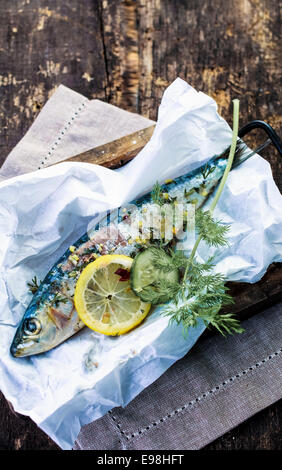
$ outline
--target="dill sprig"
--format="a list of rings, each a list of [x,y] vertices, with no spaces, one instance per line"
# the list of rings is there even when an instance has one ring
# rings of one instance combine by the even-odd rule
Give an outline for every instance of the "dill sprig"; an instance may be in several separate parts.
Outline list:
[[[181,253],[172,253],[168,262],[166,250],[158,248],[153,256],[153,265],[164,272],[168,272],[178,269],[185,269],[185,278],[184,275],[181,283],[176,283],[160,280],[154,283],[154,285],[143,289],[142,292],[143,300],[156,304],[164,303],[168,297],[172,300],[163,307],[162,313],[178,323],[182,323],[184,330],[196,325],[198,320],[202,319],[206,325],[210,324],[223,334],[228,333],[239,333],[243,331],[238,322],[231,314],[227,314],[223,315],[218,312],[222,306],[234,303],[233,299],[228,293],[228,289],[225,284],[225,277],[220,273],[216,273],[212,272],[214,267],[213,258],[203,263],[199,263],[194,259],[190,260]]]
[[[182,285],[177,282],[174,282],[162,280],[157,280],[159,281],[154,282],[153,286],[145,287],[142,288],[142,300],[146,302],[150,303],[154,305],[166,303],[168,299],[172,299],[176,297],[180,290]]]
[[[152,199],[153,203],[160,205],[163,205],[163,202],[162,189],[158,182],[156,182],[152,189],[151,194]]]
[[[161,247],[159,248],[151,247],[153,262],[155,268],[167,273],[175,270],[179,269],[185,265],[186,266],[187,261],[187,257],[181,252],[174,252],[169,249],[167,251]]]
[[[201,171],[203,178],[205,179],[215,170],[215,166],[214,166],[209,167],[208,165],[208,161],[205,166]]]
[[[238,320],[231,314],[220,314],[219,311],[222,305],[221,303],[212,307],[205,308],[200,305],[198,301],[191,301],[182,305],[178,303],[171,307],[164,306],[162,311],[163,315],[171,317],[169,321],[184,325],[183,326],[185,332],[191,327],[195,327],[200,319],[202,320],[207,327],[212,326],[218,330],[223,335],[237,333],[242,333],[244,330],[239,324]]]
[[[224,225],[219,221],[215,221],[212,217],[210,211],[205,211],[197,210],[195,216],[195,224],[202,239],[206,241],[210,246],[222,246],[228,244],[226,236],[228,231],[230,227],[229,225]]]
[[[41,281],[38,281],[36,276],[34,276],[34,278],[29,282],[27,282],[27,286],[29,287],[29,291],[33,294],[35,294],[39,288],[39,285]]]
[[[58,291],[54,296],[53,298],[49,303],[51,307],[58,307],[60,303],[62,303],[66,304],[69,300],[68,298],[63,296]]]
[[[219,314],[222,306],[234,303],[233,299],[228,293],[228,289],[225,284],[225,278],[222,274],[213,272],[214,266],[212,257],[203,263],[196,261],[195,257],[200,241],[204,240],[208,246],[219,247],[227,244],[227,234],[229,226],[213,219],[213,212],[221,194],[233,162],[236,146],[238,131],[239,107],[239,101],[234,99],[234,123],[232,139],[227,166],[209,211],[196,210],[196,226],[198,233],[198,237],[189,257],[185,257],[183,253],[169,251],[170,257],[164,248],[157,248],[153,255],[153,263],[155,268],[167,273],[176,269],[184,271],[181,283],[173,283],[159,280],[147,289],[147,301],[157,304],[169,296],[172,300],[164,305],[162,313],[177,323],[182,324],[185,330],[196,325],[200,318],[206,326],[210,325],[217,329],[222,335],[243,332],[238,320],[231,314]],[[161,189],[157,182],[154,188],[154,196],[152,195],[154,202],[161,201]]]
[[[224,335],[227,333],[240,333],[243,331],[237,319],[231,314],[220,314],[219,312],[222,306],[233,304],[234,300],[228,293],[228,289],[225,284],[225,278],[222,274],[211,272],[213,266],[211,261],[204,263],[199,263],[192,260],[191,262],[187,258],[186,270],[186,274],[179,286],[178,293],[174,287],[175,297],[171,296],[172,301],[166,304],[163,308],[163,314],[170,317],[171,321],[175,321],[179,324],[182,323],[184,330],[196,325],[199,319],[203,320],[206,326],[210,325],[213,326]]]

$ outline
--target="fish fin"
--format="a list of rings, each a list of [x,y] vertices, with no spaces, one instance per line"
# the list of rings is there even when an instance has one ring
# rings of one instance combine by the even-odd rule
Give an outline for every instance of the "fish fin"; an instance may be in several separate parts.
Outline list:
[[[238,137],[235,153],[231,170],[235,168],[248,159],[258,152],[261,148],[262,147],[259,147],[253,151],[249,149],[249,147],[239,138]],[[230,150],[230,145],[220,156],[219,158],[224,158],[228,159]]]
[[[235,153],[231,170],[235,168],[251,157],[255,154],[256,154],[256,150],[253,151],[249,149],[249,147],[240,139],[239,138],[236,147]]]

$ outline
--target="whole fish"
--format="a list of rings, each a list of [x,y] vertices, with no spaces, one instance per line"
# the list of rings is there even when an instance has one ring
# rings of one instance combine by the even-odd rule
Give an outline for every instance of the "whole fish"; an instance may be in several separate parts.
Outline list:
[[[81,272],[86,265],[101,255],[118,253],[133,257],[142,247],[140,240],[132,238],[129,227],[131,218],[146,211],[154,203],[151,192],[133,202],[113,211],[110,218],[111,233],[107,224],[108,217],[94,229],[90,235],[86,233],[68,249],[53,267],[42,282],[27,308],[15,334],[10,350],[13,357],[20,357],[43,353],[55,347],[73,335],[85,326],[78,317],[73,301],[74,292],[77,280]],[[160,188],[161,194],[169,202],[181,197],[188,203],[193,203],[197,209],[202,206],[218,184],[224,172],[226,166],[229,150],[228,148],[222,155],[213,157],[209,162],[187,174],[165,182]],[[256,152],[246,153],[247,147],[243,142],[238,140],[234,161],[232,169]],[[136,208],[128,211],[128,206]]]

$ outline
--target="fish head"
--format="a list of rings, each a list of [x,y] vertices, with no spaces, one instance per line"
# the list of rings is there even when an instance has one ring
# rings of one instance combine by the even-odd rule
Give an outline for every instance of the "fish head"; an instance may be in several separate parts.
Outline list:
[[[57,329],[54,323],[46,313],[46,306],[42,306],[38,307],[35,303],[31,303],[26,312],[15,334],[10,350],[13,357],[22,357],[41,353],[50,349],[50,345],[54,344],[57,333]]]

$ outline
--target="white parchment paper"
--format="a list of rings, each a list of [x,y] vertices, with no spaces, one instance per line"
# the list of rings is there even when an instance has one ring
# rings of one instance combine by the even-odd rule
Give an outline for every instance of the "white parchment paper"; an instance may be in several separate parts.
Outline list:
[[[64,449],[71,449],[82,425],[100,417],[115,406],[124,406],[191,348],[204,329],[202,323],[190,331],[187,337],[183,336],[181,327],[168,324],[168,320],[162,317],[158,309],[138,328],[120,338],[109,338],[92,332],[86,328],[58,347],[44,354],[26,358],[13,358],[8,351],[17,326],[31,298],[25,283],[35,275],[41,280],[66,248],[85,232],[95,213],[121,205],[150,189],[156,180],[161,181],[190,171],[227,147],[231,141],[231,130],[225,121],[217,114],[215,102],[205,94],[198,92],[178,78],[165,92],[159,111],[157,126],[152,139],[137,157],[126,166],[116,171],[89,164],[65,163],[10,179],[0,184],[0,382],[2,391],[18,412],[28,415]],[[269,164],[259,156],[255,155],[231,173],[215,213],[216,217],[231,224],[230,246],[217,253],[218,269],[231,280],[254,282],[261,278],[271,261],[282,261],[282,198],[273,180]],[[206,257],[206,248],[203,244],[199,249],[200,256]]]

